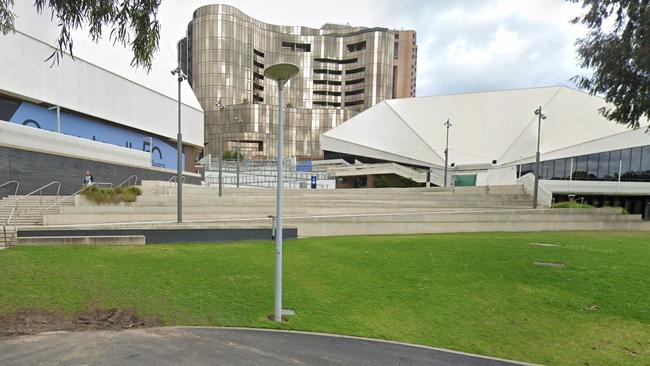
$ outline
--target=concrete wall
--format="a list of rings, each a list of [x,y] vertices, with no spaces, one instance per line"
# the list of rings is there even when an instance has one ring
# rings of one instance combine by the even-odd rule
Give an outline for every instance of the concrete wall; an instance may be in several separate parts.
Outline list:
[[[167,180],[176,174],[171,171],[152,168],[144,168],[90,160],[72,157],[55,155],[0,146],[0,184],[9,180],[16,180],[20,182],[20,194],[26,194],[52,181],[61,181],[61,194],[72,194],[80,188],[85,171],[90,170],[97,182],[104,182],[119,184],[130,176],[136,174],[140,180]],[[200,177],[194,174],[186,175],[186,183],[193,184],[200,184]],[[0,189],[0,196],[14,193],[11,189],[6,190]],[[43,193],[48,194],[55,194],[55,189]]]

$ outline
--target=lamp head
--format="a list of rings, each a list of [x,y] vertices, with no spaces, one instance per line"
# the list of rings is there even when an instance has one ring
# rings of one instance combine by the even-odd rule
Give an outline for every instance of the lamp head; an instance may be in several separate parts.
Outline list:
[[[215,104],[216,107],[221,111],[222,111],[226,108],[225,107],[222,102],[220,98]]]
[[[279,63],[271,66],[264,70],[264,76],[277,81],[281,80],[286,81],[290,79],[296,75],[301,70],[297,65],[290,63]]]

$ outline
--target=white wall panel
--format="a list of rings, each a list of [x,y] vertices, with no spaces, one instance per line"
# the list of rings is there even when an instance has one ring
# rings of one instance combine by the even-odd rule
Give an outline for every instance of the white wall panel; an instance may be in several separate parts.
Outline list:
[[[53,48],[47,44],[17,31],[16,33],[0,37],[0,92],[34,99],[38,101],[56,105],[98,118],[176,140],[177,131],[178,109],[177,100],[164,95],[78,58],[74,61],[68,54],[59,65],[52,66],[43,60],[52,53]],[[183,140],[190,144],[203,147],[203,113],[200,109],[181,104]],[[188,86],[184,84],[183,89],[186,93],[192,93]],[[177,84],[175,78],[169,75],[170,83]]]

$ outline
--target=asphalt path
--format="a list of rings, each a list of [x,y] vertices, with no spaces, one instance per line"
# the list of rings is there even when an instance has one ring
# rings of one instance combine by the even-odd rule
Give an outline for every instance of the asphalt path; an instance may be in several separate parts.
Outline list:
[[[309,333],[229,328],[178,327],[164,327],[121,331],[57,332],[13,338],[0,341],[0,365],[6,366],[21,365],[132,365],[142,366],[181,365],[201,366],[206,365],[263,365],[268,366],[283,365],[307,365],[322,366],[339,365],[382,366],[386,365],[469,366],[490,366],[523,365],[512,361],[501,360],[439,349],[366,339]]]

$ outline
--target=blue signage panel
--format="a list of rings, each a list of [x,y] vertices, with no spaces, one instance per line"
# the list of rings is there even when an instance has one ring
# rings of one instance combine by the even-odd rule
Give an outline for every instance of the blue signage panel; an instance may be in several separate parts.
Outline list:
[[[177,168],[176,148],[174,144],[165,141],[157,137],[107,123],[82,117],[62,111],[60,115],[61,133],[73,136],[152,153],[152,166],[173,169]],[[57,130],[56,110],[49,110],[44,107],[27,102],[19,102],[19,106],[8,120],[14,123],[56,132]],[[183,166],[185,160],[183,157]]]
[[[297,161],[296,164],[296,171],[305,172],[310,172],[312,169],[312,161],[310,160],[306,160],[304,161]]]

